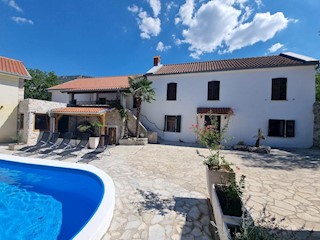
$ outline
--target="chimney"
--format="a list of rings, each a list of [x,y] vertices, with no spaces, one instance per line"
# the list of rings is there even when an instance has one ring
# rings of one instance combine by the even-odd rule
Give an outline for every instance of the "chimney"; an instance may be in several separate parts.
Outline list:
[[[154,56],[154,66],[158,66],[160,63],[160,56]]]

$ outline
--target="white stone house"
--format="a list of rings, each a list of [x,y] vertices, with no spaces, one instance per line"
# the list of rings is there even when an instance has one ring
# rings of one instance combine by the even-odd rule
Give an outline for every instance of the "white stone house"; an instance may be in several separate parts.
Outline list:
[[[142,111],[143,116],[142,123],[148,128],[157,132],[161,138],[171,141],[196,142],[197,137],[192,128],[192,124],[204,125],[210,112],[217,116],[221,126],[228,122],[227,137],[230,145],[242,141],[248,144],[254,144],[259,127],[267,138],[261,144],[279,147],[294,147],[307,148],[313,145],[313,105],[315,101],[315,69],[319,62],[315,59],[293,53],[284,53],[277,56],[268,56],[248,58],[162,65],[158,56],[154,60],[154,67],[147,72],[148,79],[153,80],[153,86],[156,92],[156,100],[151,103],[143,104]]]
[[[18,106],[20,101],[24,99],[24,81],[32,79],[24,65],[21,61],[8,58],[0,56],[0,142],[10,142],[15,140],[18,136],[18,130],[23,128],[23,120],[21,122],[20,119],[23,119],[23,115],[18,115]]]

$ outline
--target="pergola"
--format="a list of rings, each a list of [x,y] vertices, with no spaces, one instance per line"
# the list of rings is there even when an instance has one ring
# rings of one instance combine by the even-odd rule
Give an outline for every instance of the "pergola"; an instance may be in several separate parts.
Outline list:
[[[53,109],[49,112],[49,116],[55,118],[53,131],[56,131],[56,128],[59,124],[60,119],[64,116],[70,116],[89,117],[99,117],[101,124],[102,122],[101,133],[100,144],[104,144],[104,140],[106,123],[106,113],[114,109],[113,108],[99,107],[65,107],[63,108],[59,108]]]

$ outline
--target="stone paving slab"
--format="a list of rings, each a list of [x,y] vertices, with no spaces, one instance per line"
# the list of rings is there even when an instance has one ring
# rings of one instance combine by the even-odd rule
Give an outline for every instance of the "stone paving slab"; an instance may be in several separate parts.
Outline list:
[[[100,160],[94,160],[89,163],[103,170],[113,178],[116,189],[116,204],[113,218],[110,227],[102,240],[113,239],[211,239],[209,211],[207,199],[208,197],[205,179],[205,169],[202,163],[202,158],[197,155],[196,150],[203,154],[208,154],[207,150],[202,148],[164,145],[149,145],[143,146],[118,146],[110,148],[111,156],[107,156]],[[248,200],[246,204],[254,217],[258,216],[264,205],[269,213],[279,219],[285,217],[285,220],[281,223],[286,229],[294,231],[304,225],[307,231],[302,231],[299,238],[304,239],[309,230],[314,230],[310,239],[320,239],[320,151],[312,150],[272,150],[270,155],[224,150],[223,153],[228,161],[232,162],[238,178],[242,174],[246,175],[246,191],[245,195]],[[0,146],[0,152],[10,154],[11,152]],[[66,161],[75,162],[77,159],[67,159]]]

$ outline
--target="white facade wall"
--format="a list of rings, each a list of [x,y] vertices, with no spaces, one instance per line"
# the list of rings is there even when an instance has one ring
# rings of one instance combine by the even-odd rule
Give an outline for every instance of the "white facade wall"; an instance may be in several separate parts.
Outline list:
[[[66,93],[62,93],[58,90],[50,90],[50,91],[52,94],[52,101],[55,102],[65,103],[69,103],[69,95]]]
[[[240,141],[244,141],[248,144],[254,144],[259,127],[267,138],[261,144],[279,147],[296,147],[307,148],[312,146],[313,130],[313,104],[315,101],[315,71],[314,66],[299,66],[297,67],[289,67],[215,72],[153,76],[147,76],[153,83],[156,93],[156,100],[151,103],[143,103],[142,112],[149,119],[142,118],[143,124],[153,131],[157,131],[160,137],[166,140],[175,141],[196,142],[196,135],[192,129],[192,124],[197,124],[197,107],[229,107],[233,109],[234,113],[231,117],[227,133],[227,138],[232,139],[229,144],[234,144]],[[268,119],[295,120],[295,137],[291,138],[277,137],[268,137]],[[283,101],[275,101],[271,99],[272,78],[287,78],[287,100]],[[181,133],[169,132],[163,132],[165,115],[181,115]],[[208,82],[215,80],[220,81],[220,100],[216,101],[212,100],[207,100]],[[167,88],[167,84],[173,82],[177,82],[177,101],[166,101]]]
[[[23,95],[24,91],[23,86],[23,80],[18,77],[0,73],[0,142],[7,142],[14,141],[17,135],[17,110],[19,101],[23,99]]]
[[[118,97],[120,100],[121,94],[119,93],[114,93],[110,92],[112,93],[100,93],[97,95],[97,93],[75,93],[74,95],[74,99],[76,99],[78,101],[94,101],[98,100],[97,97],[98,96],[100,98],[106,98],[107,102],[109,100],[116,100]],[[63,93],[58,90],[50,90],[50,91],[52,94],[52,101],[56,102],[65,103],[69,103],[70,97],[68,93]]]

